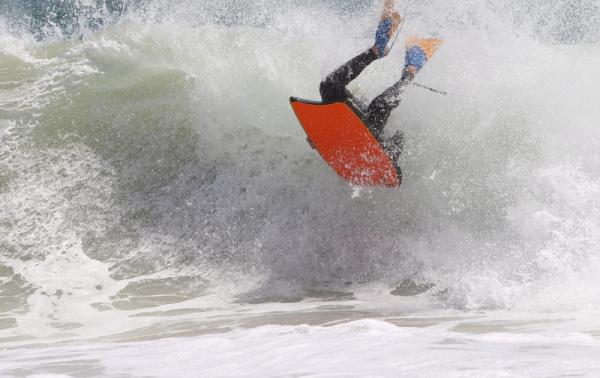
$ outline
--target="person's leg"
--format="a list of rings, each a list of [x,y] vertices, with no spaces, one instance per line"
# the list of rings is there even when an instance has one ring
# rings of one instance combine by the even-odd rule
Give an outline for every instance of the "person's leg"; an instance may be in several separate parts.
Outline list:
[[[376,60],[385,57],[393,46],[403,21],[402,17],[394,8],[395,0],[385,0],[383,13],[375,35],[375,42],[373,47],[354,58],[337,69],[321,82],[320,87],[320,92],[323,102],[329,103],[332,102],[343,101],[352,96],[350,94],[345,87],[353,80],[369,65]]]
[[[368,122],[373,131],[380,134],[383,133],[384,128],[387,123],[392,111],[400,104],[401,100],[400,96],[407,85],[409,85],[417,73],[422,69],[425,64],[439,48],[442,43],[441,39],[433,38],[422,39],[415,37],[410,37],[406,43],[405,65],[403,71],[401,79],[373,100],[368,109]]]
[[[372,130],[376,133],[382,134],[385,127],[393,110],[398,107],[401,101],[401,95],[405,88],[414,78],[418,70],[415,66],[409,65],[404,69],[402,77],[399,81],[387,89],[373,100],[369,106],[367,113],[367,121]]]
[[[338,68],[324,79],[320,85],[320,92],[323,102],[328,103],[342,101],[346,100],[349,96],[346,86],[357,77],[358,77],[363,70],[374,61],[379,59],[373,49],[369,49]]]

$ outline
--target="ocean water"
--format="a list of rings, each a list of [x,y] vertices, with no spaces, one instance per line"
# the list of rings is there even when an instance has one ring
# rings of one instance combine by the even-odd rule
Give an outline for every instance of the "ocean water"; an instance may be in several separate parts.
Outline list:
[[[0,377],[594,377],[600,375],[600,162],[599,158],[600,8],[599,1],[452,1],[406,2],[406,35],[434,30],[446,40],[444,46],[419,75],[419,82],[451,93],[445,97],[414,87],[407,90],[387,129],[405,131],[402,190],[355,188],[340,180],[308,145],[287,101],[291,95],[317,100],[319,81],[336,66],[370,46],[382,2],[374,1],[8,1],[0,5]],[[387,58],[373,64],[350,87],[356,95],[371,99],[399,78],[404,59],[400,43]]]

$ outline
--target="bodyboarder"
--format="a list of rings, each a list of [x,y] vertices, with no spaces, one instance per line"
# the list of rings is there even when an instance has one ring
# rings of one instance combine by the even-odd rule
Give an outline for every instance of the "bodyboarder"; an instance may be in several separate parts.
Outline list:
[[[442,40],[435,38],[421,38],[413,36],[407,38],[404,67],[400,79],[394,84],[379,95],[369,104],[364,113],[364,120],[367,126],[376,138],[383,144],[386,149],[392,149],[392,155],[398,155],[402,147],[402,132],[397,132],[388,140],[383,140],[383,131],[393,110],[400,104],[402,92],[412,81],[425,64],[441,46]],[[385,0],[383,13],[376,32],[374,45],[338,68],[327,76],[320,84],[320,94],[324,103],[341,102],[354,99],[351,93],[347,90],[346,86],[360,75],[366,67],[375,61],[388,55],[396,40],[404,21],[403,17],[396,9],[396,0]]]

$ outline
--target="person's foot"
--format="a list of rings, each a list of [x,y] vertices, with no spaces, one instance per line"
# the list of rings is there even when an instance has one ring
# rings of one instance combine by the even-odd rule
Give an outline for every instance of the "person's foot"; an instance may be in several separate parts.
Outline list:
[[[378,27],[375,38],[375,43],[372,49],[375,54],[378,58],[382,58],[388,55],[394,44],[400,31],[403,20],[399,12],[392,10],[385,10]]]
[[[440,48],[443,42],[441,39],[435,38],[419,38],[415,36],[412,36],[407,39],[406,44],[405,65],[403,75],[403,80],[412,80],[414,77]]]

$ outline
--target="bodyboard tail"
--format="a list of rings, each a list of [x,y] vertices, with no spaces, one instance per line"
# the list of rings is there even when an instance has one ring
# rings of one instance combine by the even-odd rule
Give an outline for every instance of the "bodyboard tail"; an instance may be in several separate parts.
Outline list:
[[[357,112],[347,102],[339,102],[327,104],[291,98],[290,101],[293,109],[301,125],[315,148],[326,162],[345,180],[356,185],[365,186],[375,186],[400,187],[402,180],[401,170],[395,164],[382,146],[369,130]]]

